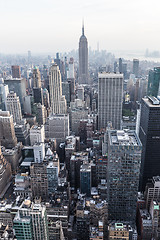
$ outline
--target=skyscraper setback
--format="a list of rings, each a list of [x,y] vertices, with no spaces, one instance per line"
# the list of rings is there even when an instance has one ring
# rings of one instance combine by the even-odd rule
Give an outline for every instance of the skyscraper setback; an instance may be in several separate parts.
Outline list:
[[[66,112],[66,101],[65,96],[62,95],[62,89],[61,74],[58,66],[54,62],[50,68],[49,77],[49,82],[50,96],[51,108],[52,114],[65,114]]]
[[[122,111],[123,91],[123,74],[118,74],[110,73],[102,72],[104,73],[99,73],[98,78],[98,125],[99,129],[106,128],[107,124],[107,122],[112,122],[112,126],[116,129],[120,129],[121,127]]]
[[[15,93],[12,91],[8,94],[6,103],[7,107],[7,111],[11,112],[9,113],[13,115],[13,121],[17,123],[17,124],[21,122],[22,118],[21,107],[20,103],[19,98],[16,93]]]
[[[79,83],[82,84],[88,84],[88,42],[86,36],[84,34],[84,25],[83,23],[82,30],[82,36],[80,37],[79,46]]]

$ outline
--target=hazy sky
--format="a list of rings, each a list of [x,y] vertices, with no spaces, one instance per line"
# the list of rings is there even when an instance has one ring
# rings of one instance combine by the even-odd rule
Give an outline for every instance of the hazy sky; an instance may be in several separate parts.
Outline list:
[[[82,19],[84,16],[85,26],[85,35],[87,36],[89,44],[93,49],[97,49],[97,42],[99,42],[100,49],[105,49],[111,51],[116,50],[114,51],[124,50],[133,52],[134,51],[145,51],[146,47],[152,50],[160,50],[160,0],[74,0],[0,0],[0,53],[24,53],[30,50],[34,53],[57,52],[57,51],[62,52],[78,48],[78,43],[81,32]]]

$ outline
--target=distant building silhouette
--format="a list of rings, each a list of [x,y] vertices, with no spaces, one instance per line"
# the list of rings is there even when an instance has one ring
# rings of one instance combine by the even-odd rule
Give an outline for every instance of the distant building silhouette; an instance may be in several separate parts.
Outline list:
[[[12,67],[12,78],[21,78],[20,67],[20,66],[15,65],[13,66]]]
[[[134,73],[137,78],[139,75],[139,60],[137,59],[133,59],[133,75]]]

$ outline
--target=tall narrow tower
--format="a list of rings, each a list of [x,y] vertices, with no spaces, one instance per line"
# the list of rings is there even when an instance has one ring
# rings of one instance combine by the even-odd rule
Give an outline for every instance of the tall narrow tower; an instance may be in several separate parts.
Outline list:
[[[12,116],[13,114],[13,121],[17,123],[17,124],[21,124],[20,123],[22,119],[21,107],[20,103],[19,98],[16,93],[15,93],[12,91],[8,94],[6,104],[7,108],[7,112],[8,110]]]
[[[86,36],[84,34],[84,24],[83,22],[82,31],[82,36],[80,37],[79,46],[79,83],[82,84],[88,84],[88,42]]]
[[[33,87],[37,88],[41,88],[41,75],[39,70],[37,67],[33,69]]]
[[[50,94],[51,110],[53,114],[65,114],[66,112],[66,101],[65,96],[62,95],[62,89],[61,74],[58,66],[54,62],[50,68],[49,77],[49,86]]]

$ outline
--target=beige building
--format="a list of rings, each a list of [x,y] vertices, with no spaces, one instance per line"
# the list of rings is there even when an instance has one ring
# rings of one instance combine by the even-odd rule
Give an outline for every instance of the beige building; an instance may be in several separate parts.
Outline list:
[[[17,123],[18,125],[21,122],[22,118],[21,106],[20,103],[19,98],[16,93],[15,93],[12,91],[8,94],[6,104],[7,108],[7,112],[8,110],[12,116],[13,114],[13,121]]]
[[[33,87],[36,88],[41,88],[41,77],[40,72],[38,68],[34,68],[33,71]]]
[[[11,165],[6,161],[1,152],[1,146],[0,149],[0,197],[2,193],[2,196],[5,192],[5,187],[7,187],[7,185],[9,182],[11,178]]]
[[[49,77],[49,82],[50,96],[51,110],[52,114],[65,114],[67,109],[67,105],[66,101],[65,96],[62,95],[62,89],[61,74],[58,66],[54,62],[50,68]]]
[[[111,222],[108,227],[108,239],[111,240],[128,240],[132,239],[133,240],[137,240],[137,233],[135,229],[134,229],[128,224],[113,222]]]
[[[4,111],[0,110],[0,139],[1,145],[5,147],[10,149],[11,148],[15,147],[17,143],[17,139],[15,135],[15,131],[14,126],[13,117],[14,116],[10,115],[9,111]]]

